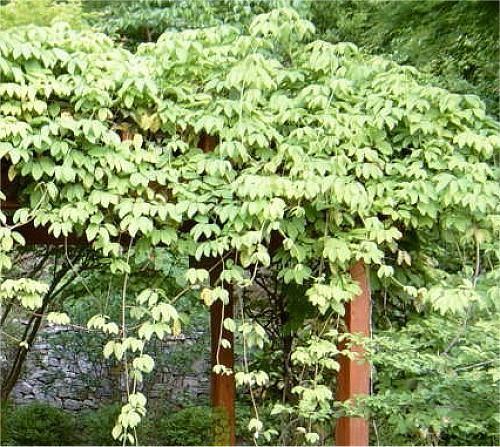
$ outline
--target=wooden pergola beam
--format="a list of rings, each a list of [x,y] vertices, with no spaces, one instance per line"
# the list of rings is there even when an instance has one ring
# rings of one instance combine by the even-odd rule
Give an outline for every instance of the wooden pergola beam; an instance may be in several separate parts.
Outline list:
[[[46,226],[36,227],[30,222],[14,229],[23,236],[27,245],[56,245],[60,246],[64,245],[75,246],[75,245],[79,246],[90,245],[85,236],[79,236],[74,234],[70,234],[66,237],[62,236],[56,237],[48,232],[48,228]]]
[[[367,361],[361,362],[364,350],[359,346],[353,346],[350,350],[358,354],[357,359],[352,360],[345,356],[340,357],[340,369],[337,380],[337,400],[342,401],[351,401],[359,395],[370,395],[370,365]],[[371,315],[371,295],[367,270],[363,262],[359,260],[350,270],[353,280],[357,282],[361,288],[361,293],[345,306],[345,322],[348,332],[360,334],[366,337],[370,337]],[[342,417],[337,421],[335,432],[336,446],[369,446],[369,429],[368,420],[358,417]]]

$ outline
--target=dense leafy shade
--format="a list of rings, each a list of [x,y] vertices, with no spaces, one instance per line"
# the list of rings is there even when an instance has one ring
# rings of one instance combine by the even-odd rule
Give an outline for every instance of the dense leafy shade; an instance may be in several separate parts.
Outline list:
[[[256,14],[267,12],[283,3],[278,0],[264,1],[241,0],[237,2],[225,0],[193,0],[189,1],[155,0],[139,0],[132,2],[122,2],[118,3],[112,0],[86,0],[83,5],[84,10],[90,14],[89,20],[97,29],[109,35],[114,36],[128,46],[134,48],[140,43],[154,41],[166,30],[177,30],[209,27],[227,23],[238,26],[247,25]]]
[[[293,390],[295,404],[277,406],[274,413],[297,413],[306,442],[319,441],[310,424],[327,421],[341,414],[333,408],[333,392],[323,383],[323,371],[337,371],[338,331],[326,329],[358,291],[347,272],[354,261],[363,260],[372,270],[375,290],[385,289],[402,299],[433,303],[443,312],[464,310],[474,299],[475,281],[469,281],[470,299],[457,301],[436,289],[448,284],[436,253],[442,248],[454,253],[456,242],[482,250],[498,233],[499,170],[494,163],[500,144],[497,123],[485,113],[485,105],[475,96],[463,96],[421,83],[423,78],[415,69],[360,52],[353,44],[312,41],[314,27],[291,9],[280,9],[255,17],[247,31],[224,25],[203,29],[165,32],[156,43],[141,44],[135,54],[123,49],[103,34],[75,31],[60,23],[49,28],[26,27],[0,33],[0,117],[0,153],[11,181],[17,182],[22,208],[13,214],[13,225],[45,225],[54,236],[82,234],[109,263],[112,274],[124,274],[122,321],[112,321],[107,315],[94,315],[87,325],[110,335],[103,354],[130,363],[130,379],[138,383],[154,366],[154,360],[142,350],[151,338],[179,332],[181,320],[172,298],[159,288],[146,289],[132,299],[126,293],[131,257],[148,257],[156,247],[168,246],[175,255],[219,258],[224,268],[217,284],[209,288],[207,270],[186,270],[187,289],[204,287],[200,295],[207,307],[217,300],[227,303],[226,284],[244,287],[251,283],[259,266],[277,265],[284,283],[305,286],[304,295],[317,312],[307,323],[302,345],[297,346],[291,360],[309,372]],[[132,433],[145,413],[146,400],[133,385],[112,436],[133,441]],[[2,283],[1,298],[6,300],[16,293],[26,307],[36,307],[37,286],[22,280]],[[257,323],[225,321],[226,329],[242,332],[249,348],[265,346],[267,333]],[[23,237],[9,224],[1,228],[1,269],[10,268],[8,253]],[[236,374],[238,384],[263,387],[269,379],[266,372],[244,369]],[[249,429],[268,438],[274,433],[264,430],[258,416],[250,421]],[[208,134],[217,140],[214,152],[206,152],[198,147]],[[273,234],[280,234],[283,244],[275,253],[267,249]],[[189,231],[180,231],[185,221],[193,223]],[[230,372],[217,364],[218,372]]]

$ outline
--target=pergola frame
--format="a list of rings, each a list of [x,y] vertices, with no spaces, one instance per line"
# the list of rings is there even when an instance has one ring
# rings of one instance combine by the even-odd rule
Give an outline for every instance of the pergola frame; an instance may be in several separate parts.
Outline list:
[[[234,313],[234,301],[232,287],[226,286],[229,296],[229,303],[225,305],[218,299],[210,308],[211,358],[211,368],[218,363],[233,370],[234,360],[233,334],[222,326],[225,318],[232,318]],[[345,321],[347,329],[350,333],[357,333],[366,337],[370,336],[371,316],[371,296],[367,269],[363,262],[359,261],[350,270],[351,275],[361,288],[361,293],[345,306]],[[220,444],[236,445],[235,426],[235,399],[236,395],[234,374],[215,374],[212,368],[211,376],[210,395],[212,407],[222,410],[227,418],[227,431],[222,438],[215,440]],[[367,361],[361,363],[359,359],[352,360],[345,356],[340,357],[340,370],[338,374],[336,396],[339,401],[354,400],[357,395],[370,395],[370,366]],[[367,446],[369,442],[369,428],[367,419],[350,417],[341,417],[337,423],[335,429],[336,445],[355,446]],[[49,234],[46,227],[35,228],[32,224],[27,224],[15,229],[25,237],[27,245],[89,245],[84,236],[72,235],[65,237],[55,237]],[[206,258],[196,263],[210,271],[210,280],[213,285],[219,277],[220,270],[217,266],[218,259]],[[211,152],[218,142],[213,136],[201,135],[199,147],[205,152]],[[20,207],[17,196],[13,195],[0,205],[3,210],[14,210]],[[17,194],[3,174],[2,176],[2,190],[10,190],[11,194]],[[219,347],[220,332],[231,344],[230,348]],[[362,348],[354,346],[351,350],[363,356]],[[129,135],[124,132],[121,139],[128,139]],[[281,240],[273,244],[281,245]],[[183,227],[190,226],[187,222]],[[6,170],[2,169],[2,175]]]

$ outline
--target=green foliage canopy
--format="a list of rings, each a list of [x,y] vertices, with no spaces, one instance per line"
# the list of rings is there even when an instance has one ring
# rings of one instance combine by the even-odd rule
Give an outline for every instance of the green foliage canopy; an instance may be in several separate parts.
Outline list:
[[[310,342],[298,348],[293,360],[314,372],[292,392],[300,398],[297,406],[276,411],[296,411],[305,420],[319,421],[331,419],[333,396],[314,369],[338,369],[337,331],[322,331],[359,289],[347,272],[353,263],[362,259],[388,289],[419,300],[434,299],[425,287],[416,288],[411,276],[424,277],[430,286],[443,276],[432,257],[436,244],[460,242],[478,246],[494,237],[498,227],[499,172],[493,161],[499,150],[498,123],[485,113],[485,105],[475,96],[459,95],[423,84],[417,70],[362,53],[352,44],[311,41],[315,28],[291,9],[279,9],[255,18],[246,32],[230,26],[164,33],[157,42],[141,45],[135,54],[117,46],[108,37],[88,31],[77,32],[61,24],[48,28],[27,27],[0,33],[0,117],[0,157],[9,165],[9,179],[18,182],[22,206],[9,221],[2,212],[0,268],[10,268],[9,251],[24,239],[14,228],[31,221],[37,226],[46,224],[53,235],[85,234],[93,248],[109,259],[112,274],[129,274],[129,256],[147,256],[156,246],[167,246],[181,256],[220,258],[224,268],[218,284],[208,287],[208,271],[188,269],[185,279],[191,287],[205,286],[201,296],[206,304],[229,299],[223,285],[247,286],[253,277],[248,271],[278,261],[283,282],[307,285],[306,298],[317,308],[317,317],[309,322]],[[130,327],[100,314],[90,319],[89,327],[102,330],[110,336],[104,355],[131,359],[131,377],[137,381],[152,370],[155,361],[142,351],[150,338],[180,331],[180,319],[172,298],[159,289],[146,289],[131,300],[127,296],[125,279],[123,308],[134,322]],[[113,433],[114,437],[130,436],[145,411],[145,397],[131,392]],[[37,287],[22,280],[1,283],[1,299],[19,296],[22,304],[30,307]],[[265,343],[264,331],[257,325],[227,321],[225,326],[244,333],[255,347]],[[239,384],[266,384],[267,373],[244,370],[237,377]],[[218,138],[214,152],[205,152],[198,147],[201,134]],[[273,254],[267,248],[273,233],[282,237],[283,245]],[[263,430],[258,418],[249,422],[257,437]],[[406,240],[414,243],[418,244],[411,256],[402,248]],[[136,243],[125,250],[118,238],[129,237]],[[183,221],[194,222],[189,232],[180,232]],[[306,440],[314,442],[314,433],[306,433]],[[467,307],[468,300],[453,307]],[[219,364],[218,372],[229,373]]]

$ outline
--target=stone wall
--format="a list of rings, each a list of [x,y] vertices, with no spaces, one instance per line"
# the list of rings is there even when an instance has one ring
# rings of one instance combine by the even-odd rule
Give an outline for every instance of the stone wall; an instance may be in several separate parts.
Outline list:
[[[29,352],[25,367],[18,382],[13,390],[12,397],[16,404],[24,404],[33,401],[43,401],[70,411],[96,408],[104,404],[121,400],[123,375],[120,363],[104,359],[102,352],[102,347],[105,340],[85,331],[79,332],[69,328],[47,325],[40,333],[35,344]],[[209,360],[208,335],[202,331],[176,337],[167,337],[163,340],[153,342],[149,353],[157,361],[152,374],[144,375],[145,379],[141,390],[148,398],[150,405],[160,405],[166,401],[171,403],[180,402],[185,398],[199,400],[207,398],[209,382]],[[8,360],[4,353],[1,358],[4,368]]]

